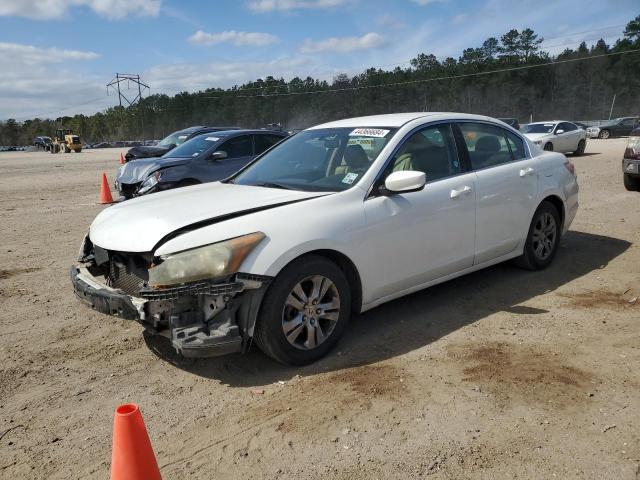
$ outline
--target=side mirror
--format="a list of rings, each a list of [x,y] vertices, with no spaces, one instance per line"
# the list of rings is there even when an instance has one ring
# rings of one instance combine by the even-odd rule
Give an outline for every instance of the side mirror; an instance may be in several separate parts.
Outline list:
[[[565,132],[563,129],[559,129],[557,130],[556,130],[555,134],[556,132],[556,136],[557,135],[561,134]]]
[[[386,179],[384,184],[384,188],[387,192],[394,193],[407,193],[422,190],[426,183],[426,176],[424,172],[414,171],[409,170],[407,171],[399,171],[391,173]]]
[[[219,150],[221,151],[216,151],[211,154],[209,158],[209,159],[214,161],[218,160],[222,160],[227,158],[227,152],[223,151]]]

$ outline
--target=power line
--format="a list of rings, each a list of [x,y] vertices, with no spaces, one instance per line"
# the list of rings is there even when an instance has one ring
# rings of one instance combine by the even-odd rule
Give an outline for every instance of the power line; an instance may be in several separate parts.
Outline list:
[[[531,65],[526,65],[482,72],[476,72],[465,74],[453,75],[400,82],[394,82],[383,84],[338,88],[300,92],[275,93],[258,95],[230,95],[231,98],[260,98],[303,95],[331,93],[369,89],[399,86],[414,84],[479,76],[537,68],[542,67],[589,60],[616,55],[621,55],[640,52],[640,48],[621,52],[615,52],[590,56],[586,57],[563,60]],[[223,95],[217,96],[204,96],[198,98],[211,98],[216,99],[229,98],[229,96]]]

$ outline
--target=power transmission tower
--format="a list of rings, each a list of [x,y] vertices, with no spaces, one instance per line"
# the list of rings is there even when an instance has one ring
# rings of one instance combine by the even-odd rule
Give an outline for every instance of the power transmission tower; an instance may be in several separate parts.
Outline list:
[[[116,73],[116,77],[112,81],[107,84],[107,96],[109,93],[109,88],[111,88],[118,93],[119,100],[119,104],[122,108],[122,100],[124,99],[130,107],[142,98],[142,93],[144,89],[150,90],[149,86],[140,80],[140,76],[137,74],[122,74]],[[132,82],[137,86],[137,94],[131,101],[122,91],[119,85],[123,82],[127,82],[128,88]]]
[[[107,89],[107,95],[109,95],[109,90],[110,88],[117,92],[119,101],[119,106],[123,107],[123,98],[130,108],[142,99],[142,92],[146,89],[150,92],[150,87],[145,83],[141,81],[139,74],[124,74],[116,73],[116,77],[106,85]],[[120,84],[123,82],[127,82],[127,90],[131,89],[129,84],[134,83],[134,92],[136,91],[135,86],[137,86],[137,93],[133,99],[129,99],[123,92]],[[144,113],[141,107],[139,108],[141,133],[144,137]],[[122,107],[120,110],[122,116]]]

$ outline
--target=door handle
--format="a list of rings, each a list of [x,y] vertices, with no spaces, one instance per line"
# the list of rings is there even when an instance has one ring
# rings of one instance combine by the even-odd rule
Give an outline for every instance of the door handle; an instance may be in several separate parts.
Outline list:
[[[459,197],[462,194],[467,194],[471,193],[472,189],[468,186],[464,186],[464,187],[458,190],[459,189],[452,189],[450,193],[450,198],[454,199]]]
[[[529,167],[528,168],[520,170],[519,175],[521,177],[525,177],[531,175],[535,173],[535,171],[533,168]]]

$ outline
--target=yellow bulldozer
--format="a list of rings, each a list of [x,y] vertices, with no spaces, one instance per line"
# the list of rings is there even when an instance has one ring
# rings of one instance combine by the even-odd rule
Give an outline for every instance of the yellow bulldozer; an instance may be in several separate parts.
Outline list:
[[[51,153],[67,153],[74,152],[79,153],[82,149],[82,144],[79,136],[74,134],[71,129],[57,129],[50,148]]]

